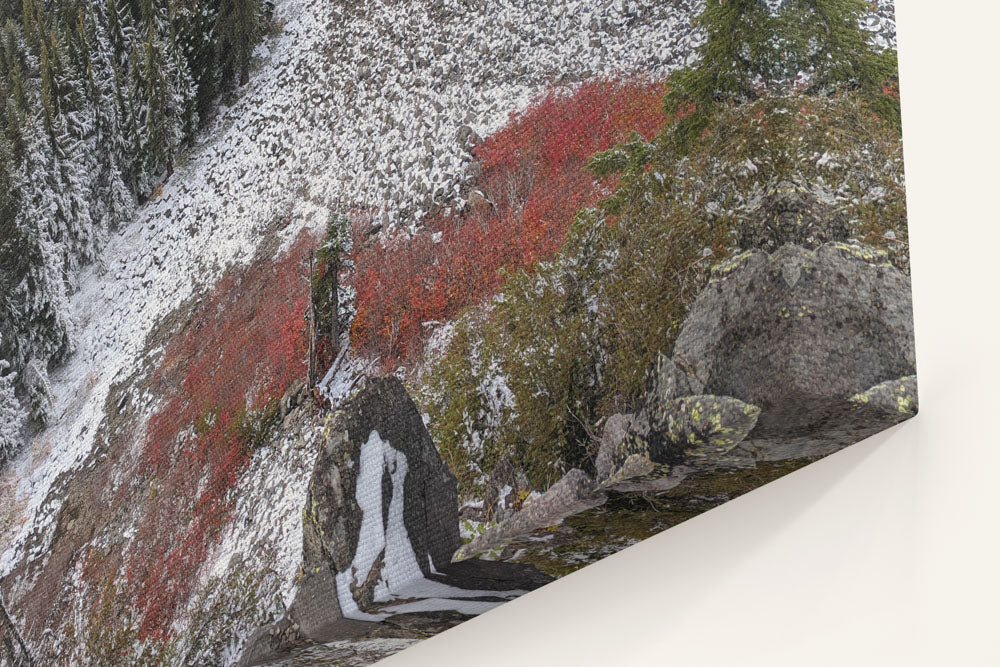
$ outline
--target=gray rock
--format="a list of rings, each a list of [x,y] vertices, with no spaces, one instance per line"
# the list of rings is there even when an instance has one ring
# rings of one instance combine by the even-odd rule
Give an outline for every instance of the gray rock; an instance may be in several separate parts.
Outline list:
[[[868,406],[893,416],[906,418],[914,416],[918,410],[917,395],[917,379],[915,375],[887,381],[879,384],[850,398],[851,402],[864,406]]]
[[[664,491],[674,487],[691,474],[754,466],[754,458],[749,451],[739,446],[756,425],[760,411],[757,407],[727,396],[696,395],[662,401],[647,397],[648,416],[645,411],[630,419],[610,420],[605,430],[598,456],[598,471],[602,489],[624,492]]]
[[[644,435],[648,434],[648,421],[644,429],[636,423],[640,417],[634,414],[615,414],[606,419],[595,462],[598,480],[602,482],[611,476],[620,463],[616,464],[616,450],[632,430],[643,432]]]
[[[403,481],[403,522],[420,570],[414,577],[427,576],[451,563],[451,556],[459,545],[457,483],[437,452],[418,411],[399,379],[391,376],[364,380],[359,389],[326,421],[321,447],[315,463],[303,515],[303,578],[285,618],[275,625],[262,629],[249,641],[242,663],[249,664],[288,648],[291,641],[298,638],[327,642],[358,636],[370,630],[374,624],[344,618],[339,602],[336,575],[350,569],[358,548],[363,516],[358,487],[362,449],[375,434],[405,458],[406,471]],[[383,558],[378,557],[368,573],[359,573],[364,583],[351,593],[360,608],[372,605],[375,585],[382,575]],[[393,470],[382,469],[381,487],[366,491],[380,494],[384,517],[393,493]]]
[[[306,567],[329,566],[336,572],[344,571],[350,566],[357,548],[362,511],[356,497],[357,472],[362,447],[374,432],[406,457],[407,469],[404,485],[404,521],[414,552],[424,574],[430,574],[429,556],[437,567],[450,563],[452,553],[459,547],[457,487],[456,480],[438,454],[415,406],[399,379],[390,376],[365,380],[361,387],[336,413],[328,426],[329,435],[315,465],[307,499],[304,533],[304,558]],[[387,475],[383,475],[383,496],[391,493]]]
[[[488,204],[488,201],[481,191],[473,189],[468,195],[467,200],[470,207],[475,208]]]
[[[510,563],[455,566],[450,560],[460,544],[456,481],[436,450],[416,406],[396,376],[365,379],[357,390],[325,421],[303,513],[303,574],[294,600],[281,620],[257,631],[249,641],[240,664],[255,665],[306,645],[347,640],[384,631],[383,623],[346,619],[340,602],[346,592],[338,587],[338,575],[349,573],[350,596],[359,610],[395,620],[394,601],[375,600],[375,588],[385,577],[386,553],[399,555],[400,534],[389,532],[401,493],[403,527],[417,564],[409,579],[388,582],[394,598],[415,601],[425,596],[426,579],[465,590],[492,591],[485,598],[502,602],[552,580],[532,566]],[[367,572],[354,571],[365,513],[381,509],[383,536],[386,542]],[[425,626],[439,621],[441,612],[410,614],[407,623]],[[391,620],[390,626],[397,627],[402,621]]]
[[[472,161],[466,165],[463,171],[463,175],[467,180],[474,181],[480,177],[482,173],[483,165],[481,161]]]
[[[845,241],[849,238],[846,218],[837,207],[833,194],[820,186],[809,185],[799,179],[786,179],[769,184],[764,190],[748,202],[745,221],[739,241],[741,249],[755,249],[773,252],[785,244],[793,244],[812,249],[831,241]]]
[[[834,409],[848,408],[846,399],[886,380],[913,375],[915,364],[909,278],[889,263],[884,252],[862,245],[832,242],[813,250],[786,244],[774,253],[748,251],[733,257],[714,268],[711,281],[692,306],[674,347],[673,361],[683,370],[693,393],[733,396],[762,408],[756,435],[771,436],[783,434],[815,432],[828,423]]]
[[[525,506],[522,510],[506,520],[489,528],[460,549],[453,557],[457,562],[501,545],[510,539],[530,533],[535,530],[558,523],[567,517],[606,503],[607,496],[590,476],[578,469],[573,469],[567,473],[541,496]]]

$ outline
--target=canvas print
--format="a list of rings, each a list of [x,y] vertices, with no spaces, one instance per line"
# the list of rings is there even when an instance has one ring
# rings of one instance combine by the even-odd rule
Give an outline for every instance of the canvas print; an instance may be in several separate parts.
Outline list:
[[[372,0],[0,0],[0,665],[368,665],[914,416],[917,403],[895,23],[890,0]]]

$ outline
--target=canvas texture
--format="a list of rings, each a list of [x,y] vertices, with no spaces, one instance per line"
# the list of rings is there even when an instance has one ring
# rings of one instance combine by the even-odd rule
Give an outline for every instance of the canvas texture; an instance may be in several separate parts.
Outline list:
[[[116,3],[70,1],[56,8],[31,2],[0,10],[0,100],[0,354],[0,665],[369,665],[916,415],[918,411],[894,14],[888,0],[596,0],[592,1],[440,0],[358,3],[311,0]]]

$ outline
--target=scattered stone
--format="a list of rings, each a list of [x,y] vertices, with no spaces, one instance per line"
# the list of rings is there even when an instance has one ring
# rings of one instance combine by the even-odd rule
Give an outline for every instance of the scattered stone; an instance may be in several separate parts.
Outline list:
[[[917,394],[917,378],[914,374],[906,377],[884,382],[854,396],[850,400],[855,403],[871,407],[882,411],[890,415],[905,417],[913,417],[917,412],[918,407]]]

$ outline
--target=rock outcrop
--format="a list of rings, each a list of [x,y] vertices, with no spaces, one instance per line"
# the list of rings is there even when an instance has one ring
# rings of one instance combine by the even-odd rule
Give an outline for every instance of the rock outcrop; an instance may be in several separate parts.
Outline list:
[[[910,279],[890,263],[884,251],[847,241],[847,226],[828,193],[793,181],[783,181],[769,187],[753,201],[740,243],[755,248],[739,252],[714,267],[709,281],[690,308],[674,346],[672,358],[662,354],[648,376],[647,391],[634,412],[608,417],[597,451],[594,477],[575,469],[519,513],[489,529],[460,551],[458,557],[469,557],[604,502],[609,492],[664,492],[694,475],[751,468],[765,462],[819,458],[916,414],[917,405]]]
[[[338,411],[328,425],[324,448],[319,454],[313,471],[304,518],[304,566],[306,570],[328,568],[333,572],[344,572],[357,565],[354,559],[359,550],[371,546],[359,543],[364,539],[377,539],[390,530],[363,533],[366,509],[375,507],[389,524],[398,517],[412,547],[418,568],[414,576],[426,575],[450,562],[451,554],[459,547],[457,489],[456,480],[438,454],[416,407],[399,381],[391,377],[369,379],[349,402]],[[369,572],[356,574],[362,580]],[[359,595],[369,595],[371,590],[364,590]],[[399,517],[392,516],[398,507]]]
[[[880,382],[913,374],[915,365],[909,279],[890,264],[883,252],[861,245],[833,241],[810,250],[787,243],[771,254],[753,250],[735,256],[714,270],[712,278],[692,307],[676,343],[673,358],[693,392],[737,396],[762,408],[760,428],[768,432],[813,432],[838,404]]]
[[[739,247],[744,250],[752,249],[773,252],[783,245],[789,243],[810,249],[830,241],[847,241],[849,234],[847,221],[842,211],[837,210],[834,195],[821,186],[810,185],[796,178],[779,180],[770,184],[747,202],[746,222],[739,239]]]
[[[281,621],[258,630],[245,649],[242,664],[252,665],[287,654],[292,649],[377,636],[420,638],[430,623],[440,631],[552,580],[530,565],[481,561],[452,564],[452,558],[460,543],[456,480],[437,452],[416,407],[397,377],[368,378],[327,420],[314,466],[303,516],[303,547],[302,578],[295,598]]]

